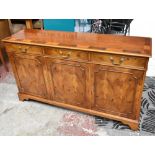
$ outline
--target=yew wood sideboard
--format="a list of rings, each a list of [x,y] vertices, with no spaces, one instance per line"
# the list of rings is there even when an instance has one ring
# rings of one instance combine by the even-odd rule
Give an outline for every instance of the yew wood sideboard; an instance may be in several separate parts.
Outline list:
[[[86,33],[64,32],[54,31],[34,30],[26,29],[28,30],[23,30],[7,38],[3,39],[12,67],[19,91],[18,96],[21,101],[32,99],[53,105],[62,107],[98,116],[120,121],[130,126],[134,130],[138,130],[139,114],[140,116],[141,99],[144,81],[147,69],[149,57],[151,56],[151,38],[125,36],[109,35]]]

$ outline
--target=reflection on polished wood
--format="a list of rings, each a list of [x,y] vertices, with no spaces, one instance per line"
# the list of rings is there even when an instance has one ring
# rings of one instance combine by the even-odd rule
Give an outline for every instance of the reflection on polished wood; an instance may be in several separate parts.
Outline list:
[[[11,62],[19,91],[18,95],[21,101],[31,99],[36,100],[50,104],[75,110],[90,114],[117,120],[129,125],[134,130],[138,130],[139,113],[140,115],[141,97],[149,58],[151,55],[151,38],[119,36],[95,34],[53,31],[35,30],[24,30],[3,40]]]
[[[59,31],[51,31],[39,30],[28,29],[20,31],[16,34],[15,34],[10,37],[5,39],[5,41],[10,42],[22,43],[29,44],[40,45],[56,47],[65,47],[73,49],[79,49],[93,51],[104,52],[102,51],[109,53],[122,54],[143,56],[150,57],[151,45],[151,40],[150,38],[125,36],[109,35],[98,34],[88,33],[65,32]]]

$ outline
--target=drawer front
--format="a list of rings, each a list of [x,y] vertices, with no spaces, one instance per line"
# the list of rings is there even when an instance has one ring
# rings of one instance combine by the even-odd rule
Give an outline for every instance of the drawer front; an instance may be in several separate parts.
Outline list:
[[[42,47],[40,47],[32,45],[33,46],[27,45],[25,45],[21,44],[23,45],[19,44],[5,44],[6,46],[5,45],[7,52],[25,53],[32,54],[37,54],[41,55],[43,52],[43,51]]]
[[[64,59],[68,59],[79,60],[88,61],[89,59],[89,52],[85,52],[76,50],[65,49],[51,48],[45,48],[45,55],[49,55],[50,57]]]
[[[90,60],[94,62],[95,64],[95,62],[101,64],[105,64],[118,66],[135,67],[145,68],[147,60],[147,58],[139,57],[131,56],[121,55],[100,53],[91,53],[90,56]]]

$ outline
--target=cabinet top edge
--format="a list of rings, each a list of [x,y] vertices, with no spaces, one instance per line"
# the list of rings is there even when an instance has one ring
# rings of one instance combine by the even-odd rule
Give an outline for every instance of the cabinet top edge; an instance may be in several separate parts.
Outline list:
[[[66,48],[73,49],[77,49],[87,51],[91,51],[107,53],[121,54],[138,56],[147,57],[151,57],[152,53],[152,40],[151,38],[141,37],[130,36],[110,35],[104,34],[86,33],[72,32],[52,31],[42,30],[27,29],[17,32],[19,33],[14,34],[9,37],[3,39],[2,42],[11,43],[17,43],[22,44],[35,45],[51,47]]]

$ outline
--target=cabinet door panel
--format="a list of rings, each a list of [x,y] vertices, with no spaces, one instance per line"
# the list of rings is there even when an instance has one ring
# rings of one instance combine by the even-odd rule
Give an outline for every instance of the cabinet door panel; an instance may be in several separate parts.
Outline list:
[[[84,63],[80,63],[62,60],[49,59],[47,60],[48,66],[48,68],[50,76],[51,81],[52,93],[52,100],[56,100],[55,101],[69,104],[83,107],[87,107],[89,106],[88,101],[88,90],[89,74],[88,76],[89,70],[88,65]]]
[[[138,115],[137,109],[137,105],[139,108],[140,101],[137,99],[141,98],[138,96],[141,95],[142,87],[143,71],[139,71],[130,69],[125,69],[114,67],[103,66],[99,65],[95,65],[94,78],[94,103],[92,107],[94,109],[116,115],[130,118],[134,119],[138,118],[137,113]]]
[[[24,55],[19,54],[14,56],[14,62],[17,73],[18,79],[19,79],[20,87],[19,86],[20,92],[21,92],[36,96],[42,97],[46,98],[47,94],[44,77],[43,72],[43,65],[41,61],[40,59],[39,61],[39,57]]]

